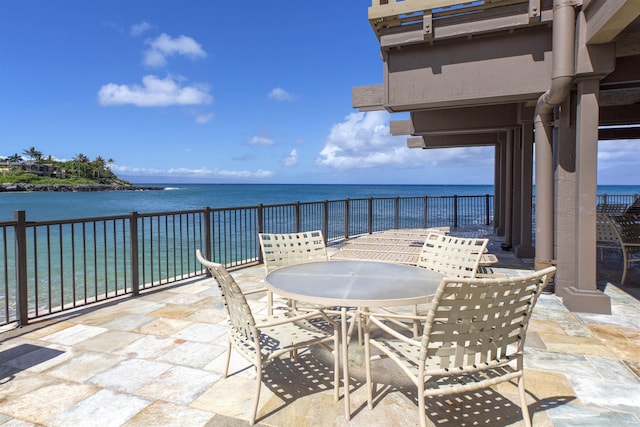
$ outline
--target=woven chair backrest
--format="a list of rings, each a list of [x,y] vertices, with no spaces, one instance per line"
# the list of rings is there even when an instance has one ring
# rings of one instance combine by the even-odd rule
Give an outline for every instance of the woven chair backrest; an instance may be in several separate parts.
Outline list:
[[[482,255],[485,251],[488,244],[488,239],[458,237],[436,233],[431,233],[427,236],[417,262],[418,267],[426,268],[443,274],[447,277],[475,277]]]
[[[229,323],[234,339],[239,337],[245,340],[253,340],[257,332],[255,326],[256,323],[249,305],[244,294],[234,279],[228,272],[223,265],[209,261],[203,257],[198,250],[196,254],[198,259],[209,271],[217,283],[225,302],[225,306],[229,319]]]
[[[323,235],[320,230],[295,233],[259,233],[259,238],[265,267],[268,272],[284,266],[317,261],[327,261],[328,257]]]
[[[640,197],[639,197],[634,200],[634,201],[625,211],[624,213],[627,214],[631,215],[640,216]]]
[[[472,372],[505,364],[522,354],[527,327],[533,309],[539,295],[555,271],[555,266],[531,274],[508,278],[444,278],[439,287],[432,302],[426,319],[422,341],[421,361],[429,358],[436,362],[428,365],[437,367],[429,372],[430,375],[439,374],[449,375],[459,372]]]
[[[619,241],[617,232],[614,225],[609,217],[607,213],[597,213],[596,218],[596,222],[597,242],[617,242]]]
[[[617,232],[619,240],[622,244],[634,246],[640,244],[640,223],[637,217],[633,215],[623,214],[625,215],[612,215],[609,217]],[[640,248],[633,248],[639,250]]]
[[[596,208],[596,212],[601,213],[623,213],[627,209],[627,205],[625,204],[612,204],[606,203],[608,204],[598,204]]]

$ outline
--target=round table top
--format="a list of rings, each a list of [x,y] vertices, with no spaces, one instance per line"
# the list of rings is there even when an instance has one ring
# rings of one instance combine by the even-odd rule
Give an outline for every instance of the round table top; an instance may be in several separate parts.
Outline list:
[[[287,266],[270,272],[265,278],[265,283],[272,291],[287,298],[324,305],[369,307],[410,305],[428,302],[435,292],[444,275],[430,270],[413,266],[379,262],[363,261],[324,261]]]

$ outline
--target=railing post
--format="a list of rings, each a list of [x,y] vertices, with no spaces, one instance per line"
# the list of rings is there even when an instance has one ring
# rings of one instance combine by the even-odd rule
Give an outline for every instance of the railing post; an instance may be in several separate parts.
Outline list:
[[[258,233],[260,233],[264,232],[263,219],[263,204],[258,204],[257,207],[257,229]],[[258,248],[257,250],[258,252],[258,263],[263,265],[264,261],[262,253],[262,250]],[[259,247],[259,242],[258,245]]]
[[[398,197],[395,198],[394,213],[394,217],[395,215],[394,222],[394,228],[397,229],[399,228],[399,204],[400,198]]]
[[[350,213],[349,215],[350,209],[350,202],[349,198],[346,198],[345,201],[345,214],[344,212],[345,217],[344,221],[345,225],[345,229],[344,233],[345,235],[345,239],[349,239],[350,221]]]
[[[139,295],[139,244],[138,221],[138,213],[134,211],[130,213],[129,221],[130,239],[130,266],[131,270],[130,275],[132,282],[132,295]]]
[[[458,223],[458,197],[459,196],[455,195],[453,197],[453,209],[454,219],[453,217],[454,227],[456,227],[457,229]]]
[[[424,195],[424,227],[427,228],[429,227],[428,215],[429,201],[429,196]]]
[[[300,207],[300,202],[296,200],[295,207],[295,232],[297,232],[297,233],[301,231],[301,226]]]
[[[373,197],[370,197],[368,201],[368,233],[371,234],[373,233]]]
[[[485,206],[486,220],[485,225],[490,225],[490,196],[491,195],[487,194],[485,196]]]
[[[17,287],[17,320],[19,326],[24,326],[28,324],[28,292],[27,288],[28,284],[27,275],[27,256],[26,233],[26,212],[22,210],[18,211],[14,211],[14,220],[16,221],[14,238],[15,242],[15,250],[16,256],[15,261],[16,265]]]
[[[208,259],[212,259],[211,234],[211,207],[205,207],[203,212],[204,216],[203,220],[204,232],[204,245],[205,255]]]
[[[329,204],[328,200],[324,200],[323,205],[322,219],[323,235],[325,239],[325,241],[328,241],[330,237],[329,234],[329,214],[328,210],[329,208]]]

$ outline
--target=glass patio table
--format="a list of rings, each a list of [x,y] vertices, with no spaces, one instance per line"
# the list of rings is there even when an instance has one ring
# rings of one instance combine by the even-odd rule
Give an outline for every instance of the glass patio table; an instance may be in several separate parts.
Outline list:
[[[270,272],[265,278],[265,285],[273,292],[289,299],[331,307],[340,307],[341,317],[341,337],[345,411],[346,420],[350,419],[349,374],[348,357],[347,307],[386,307],[412,305],[428,302],[435,292],[444,275],[429,270],[413,266],[380,262],[364,261],[324,261],[287,266]]]

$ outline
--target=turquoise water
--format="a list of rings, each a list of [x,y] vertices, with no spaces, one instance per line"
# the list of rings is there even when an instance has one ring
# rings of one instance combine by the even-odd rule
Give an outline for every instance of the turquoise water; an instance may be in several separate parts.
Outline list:
[[[54,193],[41,192],[25,193],[0,193],[0,220],[11,220],[15,210],[26,210],[27,220],[41,220],[126,214],[133,211],[142,213],[200,209],[204,207],[230,207],[253,206],[259,204],[271,204],[312,201],[333,200],[348,198],[429,196],[474,195],[493,194],[493,186],[489,185],[339,185],[257,184],[177,184],[162,186],[163,191],[145,191]],[[599,194],[640,194],[640,186],[600,186],[598,190]]]
[[[345,199],[350,198],[422,196],[478,195],[493,194],[493,186],[441,186],[373,185],[307,185],[285,184],[274,185],[232,184],[177,184],[162,186],[167,189],[162,191],[79,192],[75,193],[53,193],[43,192],[21,193],[0,193],[0,220],[12,219],[14,210],[26,210],[28,220],[40,220],[126,214],[133,211],[142,213],[200,209],[204,207],[233,207],[254,206],[258,204],[272,204]]]

